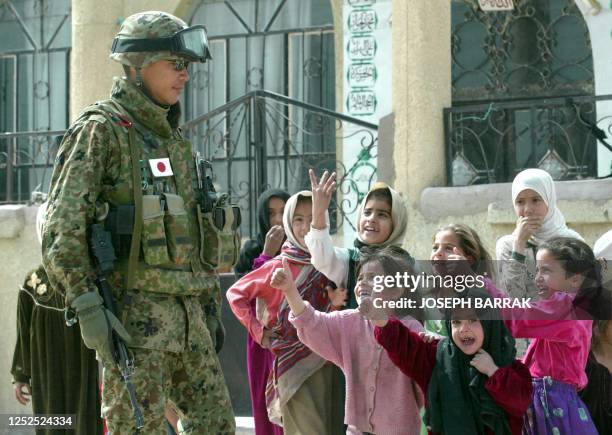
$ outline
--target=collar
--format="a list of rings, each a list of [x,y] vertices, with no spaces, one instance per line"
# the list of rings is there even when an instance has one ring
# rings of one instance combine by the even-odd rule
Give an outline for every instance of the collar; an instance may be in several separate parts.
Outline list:
[[[168,120],[168,109],[161,107],[155,103],[149,98],[133,83],[124,78],[119,78],[115,77],[111,93],[111,98],[117,102],[128,111],[137,123],[152,131],[163,138],[168,138],[172,137],[173,130]]]

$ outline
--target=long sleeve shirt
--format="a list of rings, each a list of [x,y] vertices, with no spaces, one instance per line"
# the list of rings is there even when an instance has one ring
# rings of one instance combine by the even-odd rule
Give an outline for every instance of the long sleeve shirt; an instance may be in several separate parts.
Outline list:
[[[339,287],[346,287],[348,280],[350,254],[348,248],[342,248],[334,247],[329,232],[329,226],[322,230],[311,227],[309,232],[305,237],[305,242],[311,255],[311,264]]]
[[[587,377],[585,371],[590,346],[592,331],[592,320],[577,320],[576,312],[573,307],[573,302],[575,295],[563,292],[556,292],[550,297],[541,301],[532,302],[530,308],[502,308],[502,314],[506,325],[512,335],[516,338],[533,338],[528,348],[523,360],[534,378],[549,376],[555,380],[567,383],[581,390],[587,383]],[[486,280],[485,288],[492,297],[499,299],[510,299],[508,295],[495,287],[490,280]]]
[[[392,319],[384,328],[376,327],[373,332],[376,340],[387,352],[391,360],[405,375],[409,376],[417,382],[422,390],[426,392],[436,363],[436,353],[439,340],[428,343],[424,342],[417,334],[409,329],[396,319]],[[532,400],[532,392],[531,377],[525,366],[519,361],[515,361],[511,366],[499,368],[485,383],[485,388],[492,398],[506,413],[513,435],[521,434],[523,416]],[[492,431],[487,431],[492,435]]]
[[[278,318],[279,307],[284,298],[283,293],[269,284],[273,271],[277,268],[282,268],[282,263],[279,257],[268,261],[239,280],[227,290],[226,297],[233,312],[238,319],[245,327],[254,340],[261,345],[264,328],[274,326]],[[257,299],[257,316],[253,316],[250,305],[253,299]],[[290,268],[298,268],[290,263]]]
[[[507,235],[500,238],[496,244],[496,257],[498,265],[498,271],[497,282],[500,288],[505,289],[511,297],[530,297],[534,299],[538,299],[538,290],[534,282],[536,262],[535,258],[536,250],[530,243],[524,254],[526,257],[524,261],[518,261],[511,257],[514,238],[512,235]]]
[[[384,350],[374,339],[374,325],[356,310],[346,310],[329,313],[318,312],[308,302],[304,311],[298,316],[290,315],[289,319],[296,328],[300,341],[316,353],[335,364],[343,370],[346,380],[345,424],[349,425],[349,433],[371,432],[381,435],[419,434],[421,425],[419,410],[424,402],[423,393],[412,379],[401,375]],[[408,317],[403,321],[407,328],[416,332],[424,330],[418,321]]]

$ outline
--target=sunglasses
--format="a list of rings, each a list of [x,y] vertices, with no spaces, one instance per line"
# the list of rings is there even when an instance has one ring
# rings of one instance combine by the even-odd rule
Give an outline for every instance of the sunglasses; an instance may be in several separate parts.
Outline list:
[[[173,65],[175,71],[182,71],[188,68],[190,62],[182,59],[172,59],[174,60],[169,60]]]

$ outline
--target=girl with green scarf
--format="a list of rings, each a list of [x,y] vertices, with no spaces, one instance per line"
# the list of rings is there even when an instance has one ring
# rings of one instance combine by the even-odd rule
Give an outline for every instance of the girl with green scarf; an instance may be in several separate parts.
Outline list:
[[[426,421],[429,434],[458,435],[521,435],[523,415],[531,402],[532,387],[530,372],[516,357],[515,342],[496,312],[490,310],[482,312],[469,309],[448,313],[445,325],[451,336],[426,342],[422,336],[411,331],[396,319],[376,321],[375,338],[386,350],[390,358],[404,374],[414,379],[427,394]],[[489,297],[483,290],[473,289],[465,296],[471,299]]]

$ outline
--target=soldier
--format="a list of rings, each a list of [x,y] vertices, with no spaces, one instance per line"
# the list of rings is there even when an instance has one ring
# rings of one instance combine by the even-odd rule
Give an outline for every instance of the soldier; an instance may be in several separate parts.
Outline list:
[[[191,144],[182,137],[177,125],[180,114],[179,97],[189,77],[187,66],[190,61],[204,62],[210,58],[205,30],[202,26],[189,26],[178,18],[164,12],[150,11],[132,15],[124,21],[113,43],[111,58],[123,64],[126,77],[115,79],[109,99],[88,107],[66,133],[57,155],[50,190],[48,212],[43,234],[43,260],[51,282],[66,295],[65,303],[78,319],[85,344],[96,351],[104,365],[102,414],[107,420],[109,431],[114,434],[130,434],[138,432],[125,385],[111,355],[109,333],[113,331],[127,342],[134,358],[135,372],[132,379],[145,424],[140,433],[151,434],[164,433],[164,408],[169,403],[181,418],[182,433],[213,434],[235,433],[235,423],[228,392],[215,351],[215,341],[220,347],[224,333],[220,321],[220,286],[209,247],[210,233],[196,202],[198,185]],[[118,310],[116,317],[106,309],[96,288],[96,272],[88,244],[92,224],[102,220],[111,232],[116,255],[115,268],[108,278]]]

